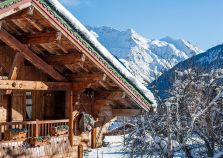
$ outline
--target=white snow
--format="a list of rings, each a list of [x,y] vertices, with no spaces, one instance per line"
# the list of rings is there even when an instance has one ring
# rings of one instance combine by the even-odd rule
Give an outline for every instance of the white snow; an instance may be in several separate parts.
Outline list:
[[[216,153],[213,157],[214,158],[222,158],[223,156],[223,151],[220,151]]]
[[[112,158],[123,158],[128,157],[127,155],[125,156],[122,150],[123,148],[123,138],[125,138],[121,135],[119,136],[106,136],[104,140],[104,142],[108,144],[108,145],[109,146],[96,149],[92,149],[91,151],[84,155],[84,158]]]
[[[187,56],[193,56],[198,54],[196,53],[201,53],[202,51],[201,49],[191,44],[190,42],[183,39],[177,39],[179,40],[171,39],[173,38],[166,36],[168,37],[166,37],[159,40],[164,41],[168,43],[172,44],[178,49],[183,52],[185,52]]]
[[[152,93],[138,80],[113,56],[100,42],[98,42],[97,38],[88,31],[85,26],[78,21],[61,3],[57,0],[48,0],[57,10],[59,12],[66,17],[67,21],[68,19],[73,26],[73,27],[83,33],[86,38],[91,41],[91,42],[107,59],[108,60],[120,71],[120,73],[130,80],[146,97],[153,102],[153,104],[152,106],[156,107],[156,102],[154,97]]]

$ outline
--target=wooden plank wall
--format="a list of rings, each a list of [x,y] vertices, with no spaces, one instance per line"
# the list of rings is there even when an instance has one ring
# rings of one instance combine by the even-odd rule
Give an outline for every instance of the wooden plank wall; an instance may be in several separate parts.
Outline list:
[[[12,102],[12,110],[11,114],[12,114],[11,120],[14,121],[23,121],[26,115],[25,110],[25,91],[21,91],[15,90],[12,93],[11,104]],[[22,80],[45,81],[47,81],[47,75],[43,73],[38,69],[31,65],[28,66],[22,66],[19,72],[17,79]],[[44,119],[44,92],[42,91],[33,91],[32,93],[33,107],[33,113],[32,118],[33,120],[38,119]],[[4,68],[7,72],[8,73],[12,64],[15,54],[13,50],[6,46],[1,46],[0,49],[0,66],[4,67]],[[0,111],[2,115],[0,115],[0,121],[5,122],[7,119],[9,112],[7,112],[8,100],[6,100],[0,99]],[[54,106],[51,104],[47,106]],[[3,97],[6,98],[8,97]]]
[[[1,69],[0,74],[1,76],[4,75],[8,75],[10,68],[11,65],[13,60],[14,54],[10,48],[6,46],[1,46],[0,49],[0,67]],[[9,99],[8,96],[4,96],[3,93],[5,92],[1,91],[0,90],[1,95],[0,93],[0,115],[1,113],[0,118],[0,122],[6,122],[7,120],[7,119],[9,112],[7,109],[8,109],[8,102],[9,104],[8,99]],[[5,73],[6,70],[6,74]]]
[[[13,61],[14,56],[15,52],[14,54],[13,50],[6,46],[1,46],[0,49],[0,66],[3,66],[6,70],[8,73],[9,71]],[[0,75],[2,75],[1,73]]]
[[[11,121],[22,121],[25,115],[25,107],[24,109],[25,101],[25,93],[21,91],[13,91],[12,96],[12,114]]]
[[[53,119],[55,112],[54,114],[55,108],[54,110],[55,106],[52,106],[56,104],[55,103],[54,96],[55,98],[53,91],[48,91],[44,93],[44,112],[45,118],[43,119]]]

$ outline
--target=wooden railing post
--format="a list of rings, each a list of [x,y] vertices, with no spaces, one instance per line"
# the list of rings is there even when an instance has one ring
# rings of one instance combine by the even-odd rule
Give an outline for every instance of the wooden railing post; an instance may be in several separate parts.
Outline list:
[[[73,108],[73,91],[71,90],[67,90],[66,93],[66,102],[67,106],[65,107],[69,107],[69,137],[70,145],[73,146],[74,144],[74,123]]]
[[[34,137],[36,137],[36,139],[39,135],[39,121],[40,120],[36,119],[36,123],[34,125]]]
[[[97,129],[95,128],[93,128],[91,132],[91,148],[94,149],[96,148],[96,139]]]
[[[53,123],[54,125],[52,126],[57,126],[63,124],[69,125],[69,121],[68,119],[64,119],[62,120],[41,120],[31,121],[13,122],[6,122],[0,123],[0,140],[3,139],[3,135],[5,131],[9,129],[9,127],[17,128],[21,128],[22,127],[27,129],[28,131],[27,135],[28,137],[32,137],[47,136],[48,133],[46,132],[50,132],[50,126],[51,128]]]
[[[78,158],[83,158],[83,146],[82,145],[78,145]]]

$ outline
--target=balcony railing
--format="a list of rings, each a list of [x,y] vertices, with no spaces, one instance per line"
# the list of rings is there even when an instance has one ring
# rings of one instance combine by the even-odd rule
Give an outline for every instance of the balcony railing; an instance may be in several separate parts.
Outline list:
[[[22,129],[26,129],[28,130],[27,135],[28,138],[31,137],[46,136],[50,135],[50,131],[52,127],[54,127],[62,125],[67,125],[69,124],[69,120],[68,119],[64,119],[62,120],[42,120],[30,121],[14,122],[10,122],[0,123],[0,140],[4,140],[4,136],[5,132],[6,131],[10,129],[17,128]]]

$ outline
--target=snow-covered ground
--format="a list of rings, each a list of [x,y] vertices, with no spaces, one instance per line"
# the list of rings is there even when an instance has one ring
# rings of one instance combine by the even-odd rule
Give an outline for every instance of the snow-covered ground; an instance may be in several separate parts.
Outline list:
[[[216,153],[213,158],[222,158],[223,156],[223,151],[220,151]]]
[[[104,140],[104,142],[108,144],[107,147],[103,147],[96,149],[92,149],[87,152],[85,152],[84,157],[85,158],[127,158],[129,157],[129,153],[123,152],[124,142],[124,136],[122,135],[118,135],[120,136],[106,136]],[[182,153],[179,152],[175,154],[175,158],[183,158]],[[154,158],[157,158],[158,155],[154,155]]]
[[[91,149],[90,152],[85,153],[84,158],[115,158],[124,158],[128,156],[126,155],[125,157],[125,155],[122,151],[123,146],[124,136],[120,135],[121,136],[106,136],[104,140],[105,143],[108,143],[107,147],[104,147],[96,149]]]

